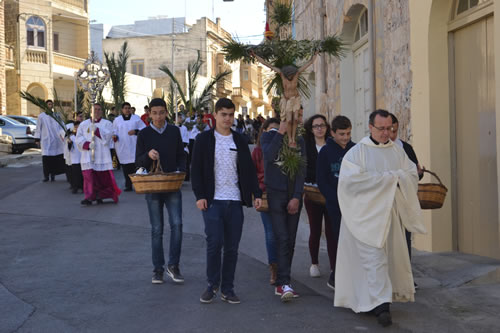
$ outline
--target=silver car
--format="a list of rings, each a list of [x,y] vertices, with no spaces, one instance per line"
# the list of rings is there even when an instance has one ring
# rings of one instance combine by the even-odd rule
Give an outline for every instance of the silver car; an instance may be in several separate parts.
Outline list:
[[[14,115],[7,115],[7,117],[14,119],[21,123],[29,126],[31,130],[33,136],[35,136],[35,134],[37,123],[37,118],[32,117],[28,116]]]
[[[29,148],[37,147],[34,136],[32,134],[30,127],[15,120],[5,116],[0,116],[0,126],[3,135],[9,136],[12,142],[12,151],[20,153]]]

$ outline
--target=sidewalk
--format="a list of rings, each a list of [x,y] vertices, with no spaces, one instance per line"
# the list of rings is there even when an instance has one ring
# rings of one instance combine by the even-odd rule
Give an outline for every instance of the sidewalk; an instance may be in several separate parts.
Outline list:
[[[20,154],[16,154],[0,152],[0,168],[7,167],[23,167],[34,164],[41,164],[42,159],[41,154],[41,149],[37,148],[31,148]]]

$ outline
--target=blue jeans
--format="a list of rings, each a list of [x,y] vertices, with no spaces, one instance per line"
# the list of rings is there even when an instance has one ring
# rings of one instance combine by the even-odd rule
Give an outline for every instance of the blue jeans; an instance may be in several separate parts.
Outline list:
[[[163,245],[164,213],[163,206],[167,208],[169,218],[170,230],[169,258],[168,265],[179,265],[182,241],[182,196],[180,191],[176,192],[171,192],[146,194],[145,198],[147,202],[151,226],[152,254],[152,259],[155,271],[163,272],[165,263]]]
[[[268,258],[268,264],[277,263],[276,247],[276,243],[275,238],[272,227],[272,222],[271,215],[267,212],[262,212],[260,213],[265,233],[266,246]]]
[[[205,225],[205,230],[207,245],[207,280],[209,287],[215,290],[220,286],[222,293],[227,293],[233,290],[234,286],[233,284],[238,255],[238,248],[242,233],[243,221],[243,211],[241,201],[219,200],[214,200],[208,209],[202,212]],[[223,247],[223,260],[221,260],[221,255]]]

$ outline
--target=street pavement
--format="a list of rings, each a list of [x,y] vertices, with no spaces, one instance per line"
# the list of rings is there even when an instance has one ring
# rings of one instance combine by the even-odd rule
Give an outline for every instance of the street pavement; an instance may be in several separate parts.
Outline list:
[[[413,268],[419,286],[415,303],[395,303],[392,307],[394,326],[383,329],[370,314],[353,314],[350,310],[333,307],[333,292],[326,287],[329,271],[324,240],[320,250],[321,278],[309,278],[308,230],[307,219],[303,211],[299,228],[292,273],[294,287],[301,297],[288,304],[281,303],[268,282],[269,272],[267,267],[263,227],[258,213],[251,209],[245,209],[245,220],[234,289],[243,302],[237,305],[224,304],[218,297],[211,305],[200,304],[199,298],[205,287],[205,244],[201,214],[195,207],[195,199],[188,182],[182,186],[184,235],[181,259],[181,270],[187,282],[178,286],[167,279],[164,285],[151,285],[150,228],[144,196],[129,192],[122,193],[119,204],[109,203],[84,207],[79,204],[83,194],[71,195],[63,175],[57,176],[55,182],[41,183],[41,161],[35,157],[24,161],[4,162],[0,170],[0,332],[282,332],[500,332],[500,261],[457,253],[431,253],[414,251]],[[123,188],[123,174],[116,170],[117,183]],[[164,236],[167,250],[169,237],[167,226]]]

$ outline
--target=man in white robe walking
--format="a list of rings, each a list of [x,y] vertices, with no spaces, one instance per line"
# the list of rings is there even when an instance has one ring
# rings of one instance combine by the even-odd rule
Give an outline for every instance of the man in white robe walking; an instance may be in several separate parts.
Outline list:
[[[392,119],[386,110],[376,110],[370,115],[369,122],[370,135],[364,138],[344,156],[339,176],[338,195],[342,218],[337,259],[336,281],[334,306],[350,308],[355,312],[371,312],[375,314],[379,323],[383,326],[391,325],[390,303],[394,301],[403,302],[413,301],[415,292],[410,262],[405,239],[405,228],[411,232],[424,233],[425,229],[420,219],[421,211],[417,195],[418,174],[415,164],[409,160],[402,147],[393,143],[389,137],[392,126]]]
[[[44,178],[43,177],[43,182],[47,182],[50,176],[51,181],[54,181],[56,175],[65,173],[65,164],[63,155],[64,151],[64,137],[65,133],[63,128],[64,124],[60,115],[56,112],[52,112],[52,116],[46,112],[42,112],[38,117],[35,135],[36,140],[40,142],[40,146],[42,151],[42,162]],[[51,109],[53,108],[53,103],[51,99],[46,101],[47,106]]]
[[[116,117],[113,123],[113,135],[114,147],[123,171],[125,182],[125,191],[132,191],[132,183],[130,179],[129,174],[135,173],[136,170],[135,165],[135,160],[137,139],[137,135],[140,130],[146,127],[146,126],[139,116],[132,114],[131,105],[126,101],[122,106],[122,115]]]

